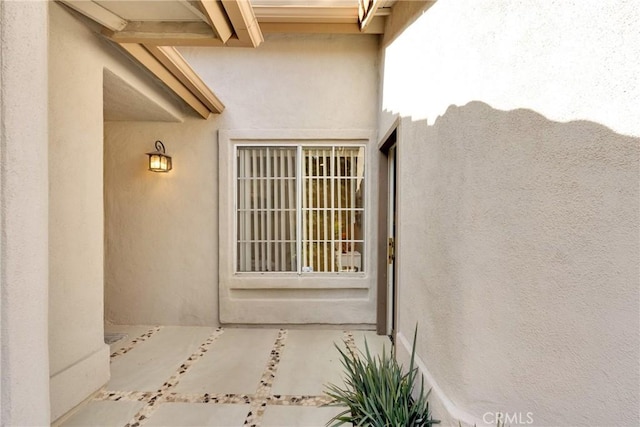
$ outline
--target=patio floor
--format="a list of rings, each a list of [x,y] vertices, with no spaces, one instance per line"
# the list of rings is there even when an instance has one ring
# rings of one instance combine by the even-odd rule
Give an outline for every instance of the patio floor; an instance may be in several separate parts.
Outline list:
[[[389,338],[378,336],[372,331],[350,331],[334,330],[185,327],[112,326],[107,328],[106,333],[123,333],[127,336],[111,345],[111,380],[101,391],[58,425],[67,426],[259,426],[322,426],[343,408],[321,406],[327,401],[323,393],[325,384],[341,382],[342,368],[335,345],[363,348],[365,336],[372,352],[381,352],[383,346],[390,347]]]

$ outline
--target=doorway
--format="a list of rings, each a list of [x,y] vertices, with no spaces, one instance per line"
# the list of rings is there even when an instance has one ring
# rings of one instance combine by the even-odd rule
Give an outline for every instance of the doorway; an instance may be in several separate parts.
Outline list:
[[[378,296],[377,329],[378,334],[390,336],[393,342],[397,321],[397,255],[396,251],[397,243],[397,157],[398,153],[397,134],[397,123],[382,141],[379,147],[380,151],[380,171],[379,180],[380,184],[378,233],[381,237],[378,249]]]

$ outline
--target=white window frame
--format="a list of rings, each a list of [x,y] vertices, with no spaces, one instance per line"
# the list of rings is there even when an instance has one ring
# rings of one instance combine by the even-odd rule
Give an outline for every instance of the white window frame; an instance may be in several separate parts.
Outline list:
[[[255,129],[251,130],[220,130],[218,134],[218,203],[212,219],[218,221],[217,250],[218,263],[211,266],[218,272],[218,298],[220,322],[244,324],[249,323],[272,324],[295,323],[321,323],[331,319],[330,323],[359,324],[375,323],[377,280],[376,256],[379,243],[377,220],[379,194],[375,185],[378,175],[378,156],[376,132],[372,130],[266,130]],[[335,145],[366,144],[365,157],[364,221],[363,232],[366,247],[362,256],[364,270],[358,273],[344,272],[317,273],[257,272],[236,272],[234,223],[236,215],[235,201],[234,145],[244,143],[249,145],[264,144],[281,145],[307,143],[314,145],[330,144]]]
[[[375,268],[374,250],[377,246],[376,208],[378,201],[378,195],[374,187],[373,178],[377,176],[377,162],[372,161],[376,150],[375,131],[367,130],[266,130],[251,130],[220,130],[218,141],[218,238],[218,270],[221,307],[224,311],[222,301],[235,295],[245,298],[260,298],[261,292],[266,289],[272,290],[270,296],[276,295],[276,290],[280,290],[283,296],[290,290],[297,289],[309,291],[313,290],[340,291],[346,297],[369,298],[362,293],[375,286],[377,272]],[[312,145],[366,145],[365,160],[364,226],[363,231],[365,246],[362,256],[363,272],[306,272],[302,274],[295,272],[236,272],[237,265],[235,243],[236,228],[235,183],[235,154],[234,145],[239,144],[253,145],[266,144],[282,146],[289,144],[296,145],[305,143]]]
[[[352,140],[329,140],[323,139],[306,141],[278,140],[234,142],[232,146],[233,158],[232,166],[233,194],[233,224],[232,228],[234,249],[233,254],[233,275],[324,275],[364,276],[366,271],[369,267],[369,262],[364,262],[364,267],[359,271],[323,271],[305,272],[302,265],[303,241],[303,191],[304,179],[303,168],[304,162],[303,152],[304,148],[362,148],[364,152],[364,173],[363,177],[365,192],[363,198],[362,215],[365,226],[362,232],[362,258],[366,254],[369,245],[366,232],[371,216],[367,211],[369,182],[368,181],[368,167],[369,157],[367,144],[360,142],[346,142]],[[296,251],[295,255],[296,271],[269,271],[251,272],[238,270],[238,254],[237,245],[240,239],[238,232],[238,178],[239,174],[237,161],[239,148],[243,147],[271,148],[296,147],[296,171],[295,175],[296,189]],[[336,245],[332,236],[332,248]],[[331,207],[331,213],[338,208]],[[351,206],[349,210],[356,210]],[[335,184],[332,180],[332,188]]]

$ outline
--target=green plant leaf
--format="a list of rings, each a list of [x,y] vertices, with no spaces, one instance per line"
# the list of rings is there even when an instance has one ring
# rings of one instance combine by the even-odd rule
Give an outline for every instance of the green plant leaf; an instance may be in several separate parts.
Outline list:
[[[355,426],[382,427],[400,427],[429,426],[440,422],[431,417],[427,399],[429,392],[425,395],[423,382],[419,380],[420,386],[417,400],[411,397],[418,379],[418,370],[415,364],[415,355],[417,336],[417,326],[416,326],[409,369],[404,374],[402,366],[399,366],[395,357],[395,347],[388,353],[384,346],[381,354],[373,356],[365,338],[365,350],[356,352],[348,348],[346,352],[336,345],[344,371],[344,388],[331,383],[326,386],[326,394],[333,399],[332,406],[344,406],[348,408],[332,418],[326,425],[337,426],[349,423]]]

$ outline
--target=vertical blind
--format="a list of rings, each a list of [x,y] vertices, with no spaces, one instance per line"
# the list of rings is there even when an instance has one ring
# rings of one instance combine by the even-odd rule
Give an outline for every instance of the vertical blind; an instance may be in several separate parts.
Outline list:
[[[314,147],[291,146],[283,147],[237,147],[237,272],[321,272],[362,271],[363,234],[364,148],[332,146]]]
[[[296,248],[296,191],[297,152],[296,148],[261,147],[243,147],[238,149],[237,213],[237,247],[238,271],[297,271],[295,258]]]

